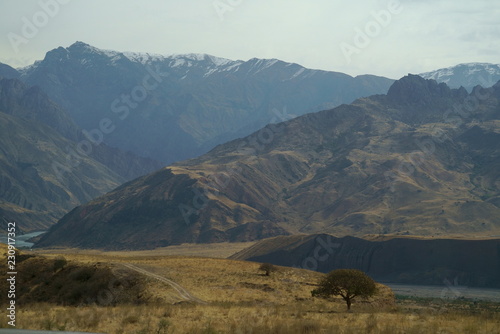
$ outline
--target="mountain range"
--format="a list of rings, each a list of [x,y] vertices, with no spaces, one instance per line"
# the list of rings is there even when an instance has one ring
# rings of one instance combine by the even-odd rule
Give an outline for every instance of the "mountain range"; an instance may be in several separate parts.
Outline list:
[[[317,171],[309,171],[310,157],[301,151],[309,149],[321,154],[331,149],[323,143],[313,146],[307,134],[296,133],[304,145],[292,146],[289,153],[277,147],[278,155],[264,156],[270,166],[276,164],[284,170],[261,170],[253,158],[241,169],[241,150],[261,159],[260,154],[278,138],[299,144],[290,134],[283,134],[280,122],[311,112],[328,109],[364,96],[389,92],[388,97],[374,96],[366,101],[382,98],[381,108],[388,108],[379,120],[399,122],[411,126],[427,123],[438,129],[446,114],[438,115],[423,109],[431,107],[441,111],[471,99],[475,83],[482,82],[489,86],[498,73],[498,66],[491,64],[466,64],[421,74],[463,89],[451,90],[442,84],[434,87],[413,80],[409,83],[368,75],[352,77],[342,73],[314,70],[275,59],[230,60],[204,54],[159,55],[102,50],[81,42],[77,42],[67,48],[60,47],[48,52],[44,59],[24,68],[16,69],[0,63],[0,78],[0,97],[2,158],[0,195],[2,215],[5,219],[22,221],[23,230],[45,229],[74,207],[97,197],[132,179],[179,160],[195,157],[222,143],[205,156],[173,165],[157,172],[179,183],[180,174],[188,177],[177,186],[186,186],[187,204],[177,203],[178,189],[171,195],[179,206],[172,211],[159,207],[144,216],[144,221],[154,220],[157,214],[167,214],[175,222],[179,213],[186,226],[175,227],[175,237],[155,240],[157,246],[184,240],[201,242],[249,240],[319,229],[329,214],[311,214],[322,203],[315,203],[318,194],[306,187],[294,189],[305,169],[311,178]],[[224,195],[212,185],[214,177],[251,184],[249,191],[232,190],[240,194]],[[475,194],[495,202],[495,185],[489,190],[475,190]],[[391,192],[399,183],[401,173],[385,172],[385,178],[391,181]],[[351,163],[348,157],[329,168],[330,158],[318,162],[327,170]],[[320,137],[332,142],[331,134],[324,135],[315,127],[309,130],[312,139]],[[386,231],[395,229],[380,226],[380,216],[373,225],[371,216],[369,226]],[[311,226],[297,226],[297,222],[314,217]],[[139,207],[135,200],[123,197],[124,203]],[[302,205],[310,213],[298,214],[297,205]],[[469,121],[472,117],[461,117],[460,127]],[[289,168],[293,175],[277,175]],[[208,187],[198,180],[208,176]],[[363,99],[353,103],[367,108]],[[196,165],[195,172],[186,172],[191,165]],[[237,153],[232,152],[234,143],[238,143]],[[242,171],[256,174],[241,177]],[[224,191],[234,186],[223,183]],[[206,211],[208,205],[215,205],[212,211]],[[481,110],[487,109],[481,99]],[[195,231],[186,236],[186,229]],[[481,131],[470,136],[482,136]],[[163,178],[153,177],[153,183]],[[258,129],[252,136],[242,138]],[[304,122],[298,128],[305,130]],[[90,154],[82,153],[86,148]]]
[[[500,80],[500,64],[480,63],[465,63],[446,68],[436,70],[429,72],[418,74],[425,79],[433,79],[441,83],[445,83],[452,88],[458,88],[463,87],[470,91],[477,85],[480,85],[484,87],[491,87]]]
[[[109,193],[73,210],[66,215],[42,237],[37,247],[58,246],[115,249],[131,249],[152,248],[187,242],[245,241],[278,235],[322,232],[343,235],[361,236],[367,233],[418,235],[490,235],[499,233],[500,199],[500,156],[498,150],[500,135],[500,83],[487,90],[477,85],[470,94],[464,88],[450,89],[446,84],[409,75],[392,84],[387,94],[358,99],[354,103],[298,117],[282,123],[270,124],[251,135],[222,144],[200,157],[177,163],[156,172],[129,182]]]
[[[4,131],[0,136],[3,154],[2,179],[0,185],[1,215],[5,220],[18,220],[21,231],[42,230],[56,222],[62,215],[77,205],[84,203],[130,180],[159,168],[169,162],[200,154],[217,143],[248,133],[270,122],[275,122],[293,117],[292,112],[302,113],[324,105],[336,104],[366,94],[386,90],[391,80],[367,75],[355,78],[339,73],[309,70],[295,64],[289,64],[275,60],[232,61],[207,55],[194,54],[166,56],[100,50],[84,43],[78,42],[65,49],[61,47],[47,53],[45,59],[25,68],[15,69],[5,64],[0,64],[0,109]],[[296,95],[305,94],[299,105],[285,106],[285,99],[289,94]],[[270,109],[273,102],[282,109]],[[161,162],[140,156],[159,158]],[[24,144],[22,151],[15,145]],[[142,101],[141,93],[147,94]]]
[[[307,69],[297,64],[288,63],[275,59],[251,59],[247,61],[235,61],[204,54],[187,54],[167,56],[102,50],[81,42],[77,42],[67,48],[60,47],[48,52],[44,59],[14,73],[4,67],[3,72],[9,71],[11,76],[17,76],[29,86],[38,86],[54,101],[67,110],[78,126],[88,131],[98,128],[102,118],[110,119],[116,127],[114,131],[104,136],[104,142],[111,146],[162,162],[166,164],[197,156],[226,141],[245,136],[272,122],[277,122],[310,112],[326,109],[345,103],[349,103],[359,97],[386,92],[393,80],[369,75],[354,77],[341,73]]]

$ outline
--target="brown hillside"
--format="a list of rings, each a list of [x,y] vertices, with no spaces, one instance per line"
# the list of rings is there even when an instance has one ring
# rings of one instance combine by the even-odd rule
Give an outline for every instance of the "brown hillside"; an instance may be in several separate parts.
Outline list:
[[[476,89],[469,97],[464,90],[451,90],[445,85],[411,75],[394,83],[387,96],[373,96],[330,110],[306,115],[287,122],[268,126],[250,136],[221,145],[199,158],[179,163],[124,185],[112,192],[70,212],[38,243],[38,247],[59,246],[117,249],[156,247],[187,242],[245,241],[287,234],[322,232],[358,236],[370,233],[382,234],[441,235],[459,234],[473,236],[500,235],[499,181],[500,159],[498,148],[500,136],[500,84],[489,90]],[[453,110],[471,101],[476,102],[472,111],[458,115]],[[246,230],[240,227],[248,223]]]

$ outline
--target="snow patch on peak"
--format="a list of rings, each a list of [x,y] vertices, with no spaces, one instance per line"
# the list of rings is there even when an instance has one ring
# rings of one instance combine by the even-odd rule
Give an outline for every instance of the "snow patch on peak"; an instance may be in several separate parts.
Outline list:
[[[420,76],[426,79],[432,79],[441,82],[445,82],[447,81],[442,81],[443,78],[448,77],[454,75],[454,68],[450,67],[451,68],[446,68],[438,70],[432,72],[428,72],[420,74]]]
[[[136,52],[121,52],[97,48],[83,42],[77,41],[65,50],[69,51],[74,50],[82,50],[86,53],[90,53],[102,55],[109,57],[114,62],[119,59],[124,57],[133,62],[136,62],[145,65],[158,62],[169,62],[169,66],[175,67],[184,66],[191,67],[197,62],[208,62],[212,72],[213,66],[223,68],[237,64],[238,65],[242,63],[241,61],[235,61],[228,59],[201,53],[192,53],[180,54],[164,55],[152,53]]]
[[[270,67],[277,63],[280,60],[276,59],[269,59],[271,60],[266,60],[264,61],[264,65],[263,69]]]
[[[178,56],[190,59],[190,60],[201,61],[205,60],[207,56],[206,54],[190,53],[189,54],[179,55]]]
[[[88,53],[91,53],[104,55],[111,58],[122,55],[121,54],[121,53],[112,50],[102,49],[97,48],[82,42],[77,42],[73,44],[67,49],[69,51],[76,48],[81,49]]]
[[[235,71],[237,71],[242,63],[244,62],[240,61],[235,61],[235,62],[228,66],[223,69],[223,71],[229,71],[235,69]]]
[[[298,76],[304,72],[305,70],[305,68],[302,68],[298,70],[290,79],[292,79]]]
[[[253,58],[256,60],[256,64],[254,65],[260,66],[260,70],[262,70],[271,66],[278,62],[278,59],[261,59]]]
[[[188,54],[174,54],[168,57],[170,58],[177,59],[182,58],[194,61],[208,61],[212,63],[216,66],[223,66],[235,62],[232,60],[228,59],[214,56],[207,54],[190,53]]]
[[[488,73],[493,74],[500,73],[500,65],[496,64],[484,63],[462,63],[455,66],[440,69],[433,71],[423,73],[419,74],[421,76],[427,79],[438,79],[445,76],[451,76],[455,74],[459,71],[466,70],[465,74],[471,75],[477,72],[483,71],[487,71]]]
[[[230,63],[233,63],[234,61],[229,59],[217,57],[209,55],[210,56],[208,56],[214,65],[218,66],[222,66],[226,65]]]
[[[123,55],[130,60],[134,62],[138,62],[144,65],[149,63],[154,62],[164,61],[166,58],[165,56],[158,54],[143,53],[137,52],[123,52]]]
[[[168,64],[172,67],[177,67],[182,66],[186,64],[188,67],[192,66],[192,63],[183,58],[175,58]]]
[[[444,68],[429,72],[418,74],[425,79],[433,79],[439,82],[444,82],[453,88],[457,88],[461,86],[470,89],[477,85],[481,85],[484,87],[488,87],[494,85],[500,78],[500,64],[480,63],[462,63],[452,67]]]
[[[495,74],[500,74],[500,65],[495,64],[481,63],[474,63],[470,64],[462,64],[468,67],[468,74],[471,75],[477,72],[484,71],[492,75]]]
[[[494,66],[498,66],[497,64],[487,63],[473,62],[475,63],[462,63],[455,66],[453,67],[463,67],[461,66],[470,67],[475,67],[479,66],[486,67]]]
[[[253,75],[254,74],[258,73],[272,66],[278,62],[280,60],[276,59],[263,59],[253,58],[248,61],[253,63],[249,70],[249,73],[253,71]]]

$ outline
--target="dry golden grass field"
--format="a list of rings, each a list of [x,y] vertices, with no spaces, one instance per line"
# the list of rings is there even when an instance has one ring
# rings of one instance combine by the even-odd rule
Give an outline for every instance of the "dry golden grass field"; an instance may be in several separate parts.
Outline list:
[[[311,297],[311,291],[323,274],[300,269],[281,267],[269,277],[258,270],[260,264],[216,258],[202,257],[204,251],[195,247],[190,252],[191,256],[169,255],[153,255],[155,251],[141,252],[94,252],[62,250],[37,251],[35,260],[42,256],[47,264],[63,255],[67,261],[66,268],[73,266],[87,266],[110,269],[121,280],[127,275],[139,275],[145,287],[135,301],[114,304],[105,302],[117,294],[127,293],[127,284],[122,284],[113,289],[116,279],[109,286],[111,297],[108,290],[93,304],[73,306],[56,303],[33,302],[18,306],[17,315],[18,328],[94,332],[115,334],[182,333],[338,333],[500,333],[500,315],[498,304],[484,303],[451,302],[404,299],[395,300],[391,290],[379,284],[379,294],[368,300],[355,300],[351,312],[347,312],[345,303],[340,299],[326,300]],[[7,327],[5,315],[0,322],[0,327]],[[206,255],[225,251],[206,250]],[[137,272],[134,268],[147,271],[147,275]],[[54,275],[63,273],[64,269],[56,269]],[[41,280],[40,285],[52,283]],[[219,245],[227,251],[228,245]]]

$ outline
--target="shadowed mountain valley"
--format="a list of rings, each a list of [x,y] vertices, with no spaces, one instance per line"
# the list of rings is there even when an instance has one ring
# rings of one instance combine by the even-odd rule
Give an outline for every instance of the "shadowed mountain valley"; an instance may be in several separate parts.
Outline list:
[[[44,230],[54,223],[71,209],[111,190],[126,181],[157,169],[161,166],[158,162],[138,157],[104,145],[91,145],[89,155],[76,153],[80,143],[90,143],[82,132],[67,113],[52,101],[37,87],[27,87],[17,79],[0,79],[0,171],[0,216],[5,219],[18,222],[18,226],[21,231]]]

